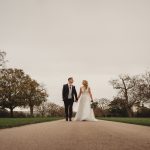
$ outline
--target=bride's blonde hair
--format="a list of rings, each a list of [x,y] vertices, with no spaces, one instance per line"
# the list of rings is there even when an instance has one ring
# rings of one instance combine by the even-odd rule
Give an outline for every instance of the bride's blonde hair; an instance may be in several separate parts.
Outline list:
[[[83,80],[83,82],[82,83],[86,90],[88,87],[88,81],[87,80]]]

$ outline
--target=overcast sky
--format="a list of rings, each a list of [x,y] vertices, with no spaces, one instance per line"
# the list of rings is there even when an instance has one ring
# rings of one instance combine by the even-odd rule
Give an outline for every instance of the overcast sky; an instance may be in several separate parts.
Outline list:
[[[50,96],[49,100],[53,101],[58,104],[63,104],[61,100],[61,93],[62,85],[67,82],[68,76],[73,76],[78,91],[83,79],[87,79],[93,92],[93,98],[100,98],[102,97],[111,98],[115,95],[115,92],[109,84],[108,80],[115,78],[122,73],[128,73],[132,75],[142,73],[149,69],[150,63],[150,0],[0,0],[0,49],[6,51],[8,60],[7,67],[12,67],[21,68],[33,78],[44,84],[47,89]]]

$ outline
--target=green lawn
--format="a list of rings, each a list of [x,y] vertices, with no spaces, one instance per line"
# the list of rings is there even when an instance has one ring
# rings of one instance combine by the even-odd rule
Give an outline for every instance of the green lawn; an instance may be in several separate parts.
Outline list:
[[[36,118],[0,118],[0,129],[4,128],[8,128],[20,126],[30,124],[32,124],[44,122],[54,121],[56,120],[63,119],[60,117],[45,117],[41,118],[43,117],[40,117]]]
[[[123,117],[125,118],[121,117],[99,117],[101,118],[97,118],[101,120],[111,121],[120,122],[134,124],[141,125],[150,126],[150,118],[129,118]]]

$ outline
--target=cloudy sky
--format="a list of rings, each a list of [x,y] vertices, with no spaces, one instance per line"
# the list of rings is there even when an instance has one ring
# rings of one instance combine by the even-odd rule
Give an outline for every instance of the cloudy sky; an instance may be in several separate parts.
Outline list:
[[[150,0],[0,0],[0,49],[6,51],[8,60],[7,67],[12,67],[21,68],[35,79],[44,84],[48,91],[49,95],[49,100],[53,101],[58,104],[62,105],[61,94],[62,85],[67,82],[68,76],[73,76],[75,80],[75,84],[78,90],[83,79],[87,79],[93,92],[94,98],[102,98],[100,97],[112,98],[115,93],[108,81],[111,79],[115,78],[122,73],[137,74],[142,73],[149,69],[150,63]]]

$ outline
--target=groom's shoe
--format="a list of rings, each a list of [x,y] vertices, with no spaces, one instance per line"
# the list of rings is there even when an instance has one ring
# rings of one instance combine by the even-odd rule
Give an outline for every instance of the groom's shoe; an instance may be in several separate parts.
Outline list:
[[[69,121],[72,121],[71,117],[70,119],[69,117]]]
[[[68,118],[66,118],[66,121],[68,121]]]

